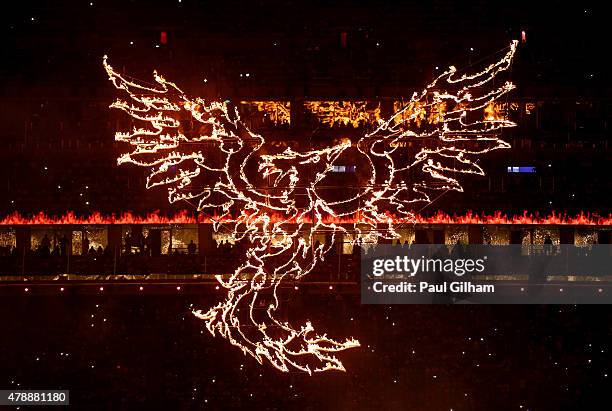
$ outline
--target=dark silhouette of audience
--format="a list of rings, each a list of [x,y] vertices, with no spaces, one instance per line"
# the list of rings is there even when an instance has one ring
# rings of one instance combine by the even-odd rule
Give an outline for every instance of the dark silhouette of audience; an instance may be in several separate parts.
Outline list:
[[[188,251],[188,254],[192,255],[196,253],[196,244],[192,241],[194,240],[190,240],[190,242],[187,247]]]

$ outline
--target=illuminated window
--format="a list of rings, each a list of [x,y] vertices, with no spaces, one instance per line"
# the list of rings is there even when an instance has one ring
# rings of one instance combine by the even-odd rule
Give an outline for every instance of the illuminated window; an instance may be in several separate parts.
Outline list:
[[[351,166],[347,166],[341,165],[343,166],[336,165],[338,166],[333,166],[333,167],[332,171],[338,173],[352,173],[356,172],[356,166],[352,165]]]
[[[537,169],[533,166],[508,166],[507,168],[507,172],[510,173],[535,173]]]

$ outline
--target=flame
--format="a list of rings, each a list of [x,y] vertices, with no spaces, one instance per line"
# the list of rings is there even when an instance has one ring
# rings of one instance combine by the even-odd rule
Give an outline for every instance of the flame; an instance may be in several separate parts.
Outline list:
[[[61,216],[51,216],[41,212],[31,216],[24,216],[17,212],[11,214],[0,219],[0,225],[97,225],[120,224],[192,224],[198,222],[191,212],[183,210],[171,216],[162,215],[159,211],[148,213],[142,216],[129,212],[125,212],[118,215],[115,214],[105,215],[99,212],[94,212],[87,216],[77,216],[74,212],[70,211]]]
[[[119,214],[104,214],[96,212],[86,216],[80,216],[71,211],[59,216],[48,215],[42,212],[29,216],[22,215],[16,212],[0,218],[0,225],[4,226],[23,225],[85,225],[138,224],[152,225],[159,224],[204,224],[221,223],[235,219],[229,215],[222,216],[201,214],[197,215],[187,210],[182,210],[172,215],[165,215],[157,211],[141,215],[130,212],[126,212]],[[450,214],[439,211],[435,214],[428,216],[416,215],[411,218],[389,215],[394,224],[435,224],[458,225],[474,224],[481,225],[575,225],[612,226],[612,214],[603,217],[597,213],[583,212],[573,215],[561,212],[553,212],[547,215],[542,215],[524,210],[523,214],[509,215],[497,210],[494,214],[478,213],[470,211],[464,214]],[[340,217],[323,217],[323,221],[327,224],[366,224],[367,220],[357,215]],[[279,213],[272,213],[270,222],[287,221],[286,215]],[[306,218],[301,221],[307,223],[313,223],[311,219]]]

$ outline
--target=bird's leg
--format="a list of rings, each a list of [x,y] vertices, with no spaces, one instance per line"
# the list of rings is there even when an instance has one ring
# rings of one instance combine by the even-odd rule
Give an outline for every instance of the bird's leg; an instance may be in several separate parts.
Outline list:
[[[227,282],[218,275],[217,279],[220,283],[227,291],[227,295],[225,299],[205,312],[201,310],[194,310],[193,314],[197,317],[205,321],[206,327],[213,336],[217,334],[225,338],[244,352],[249,354],[257,358],[256,349],[256,343],[250,340],[245,333],[251,324],[243,321],[244,315],[241,315],[241,306],[243,313],[249,311],[245,303],[249,300],[253,290],[249,285],[249,280],[243,279],[249,266],[250,265],[246,264],[238,268]]]
[[[359,342],[352,338],[348,338],[344,341],[337,341],[326,336],[316,333],[310,321],[308,321],[298,329],[288,323],[276,319],[279,307],[276,290],[283,277],[291,274],[298,275],[293,268],[282,274],[280,278],[272,284],[274,299],[273,303],[268,306],[267,316],[273,327],[269,326],[263,333],[267,336],[266,330],[272,328],[276,328],[278,337],[274,339],[265,338],[267,350],[266,356],[277,368],[282,369],[289,366],[309,373],[330,370],[346,370],[341,362],[333,353],[360,346]],[[278,367],[275,363],[276,358],[282,359],[282,367]]]
[[[206,321],[207,329],[214,335],[218,333],[232,343],[261,362],[265,358],[274,366],[283,371],[288,371],[293,368],[308,372],[330,370],[344,370],[342,363],[334,356],[335,352],[359,346],[358,341],[351,339],[341,342],[335,341],[323,335],[316,335],[310,322],[297,329],[287,323],[277,319],[278,301],[277,289],[283,278],[288,275],[297,275],[307,265],[294,264],[294,254],[287,264],[279,264],[280,260],[276,259],[277,268],[272,275],[266,271],[263,260],[259,259],[241,266],[226,283],[219,278],[221,283],[228,291],[227,298],[207,312],[193,311],[196,316]],[[273,301],[266,300],[264,296],[271,296]]]
[[[276,325],[277,321],[268,315],[270,306],[260,304],[264,301],[262,297],[273,288],[274,282],[268,279],[261,265],[257,267],[247,263],[236,270],[234,274],[227,281],[217,277],[222,286],[228,291],[225,300],[205,312],[198,310],[193,311],[195,316],[205,321],[207,328],[212,335],[218,334],[243,351],[254,357],[260,363],[266,358],[276,367],[284,371],[289,370],[277,340],[281,328]]]

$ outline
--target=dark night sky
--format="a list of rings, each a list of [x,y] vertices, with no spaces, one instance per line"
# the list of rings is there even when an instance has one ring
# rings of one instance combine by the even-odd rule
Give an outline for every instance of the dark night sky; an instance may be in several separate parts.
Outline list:
[[[129,65],[136,74],[149,75],[152,66],[173,73],[180,72],[183,79],[197,79],[207,72],[228,73],[228,77],[249,69],[256,72],[251,80],[253,84],[281,83],[290,78],[305,79],[311,74],[313,54],[340,62],[338,70],[330,70],[326,73],[334,79],[365,76],[386,84],[389,70],[400,71],[399,81],[406,85],[414,85],[429,77],[433,66],[450,64],[465,65],[504,47],[510,38],[518,38],[522,29],[527,31],[528,41],[516,70],[525,75],[521,85],[572,86],[586,93],[601,93],[601,86],[610,86],[606,71],[607,55],[606,14],[601,5],[587,1],[561,6],[554,2],[458,2],[444,1],[422,2],[304,2],[282,1],[263,2],[139,1],[82,1],[24,2],[1,18],[4,39],[2,72],[5,82],[22,87],[65,85],[95,87],[102,76],[100,57],[107,52],[115,60]],[[340,31],[348,31],[349,51],[338,48]],[[155,48],[161,30],[169,32],[168,47]]]

